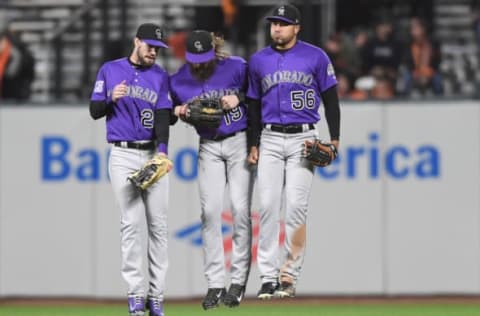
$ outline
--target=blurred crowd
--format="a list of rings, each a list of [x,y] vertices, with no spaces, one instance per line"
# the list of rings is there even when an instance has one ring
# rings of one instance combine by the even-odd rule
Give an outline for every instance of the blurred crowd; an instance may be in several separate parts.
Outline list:
[[[11,32],[7,27],[0,28],[0,99],[15,100],[27,100],[30,98],[31,90],[31,86],[34,79],[34,75],[35,61],[33,55],[15,33]]]
[[[332,34],[324,45],[325,50],[332,60],[337,74],[339,96],[344,99],[357,100],[375,99],[386,100],[397,97],[430,96],[443,95],[443,86],[441,73],[439,69],[441,58],[439,46],[434,40],[425,21],[418,17],[412,17],[409,21],[407,38],[402,40],[398,37],[391,19],[384,16],[376,22],[372,30],[361,28],[357,29],[352,32],[339,32]]]
[[[402,97],[420,97],[441,96],[450,90],[444,88],[448,79],[445,73],[443,79],[441,69],[442,57],[439,43],[434,40],[432,29],[425,20],[416,16],[410,17],[407,25],[403,23],[400,30],[393,17],[383,16],[373,25],[368,27],[359,27],[345,31],[338,31],[331,35],[325,43],[318,43],[327,53],[334,64],[337,75],[339,96],[345,100],[357,100],[376,99],[385,100]],[[0,99],[29,100],[31,92],[31,86],[35,76],[35,57],[23,42],[0,21]],[[248,7],[239,6],[239,0],[222,0],[218,16],[207,15],[202,9],[212,11],[210,7],[199,8],[194,23],[201,25],[222,25],[221,31],[227,35],[227,41],[232,44],[231,50],[242,56],[248,55],[248,51],[243,54],[242,45],[234,46],[248,41],[248,35],[255,31],[255,21],[261,17],[255,15],[256,11],[246,11]],[[171,48],[170,54],[179,61],[183,58],[185,50],[184,42],[187,34],[187,29],[171,33],[168,40]],[[480,49],[480,5],[473,6],[474,22],[473,28],[476,37],[477,45]],[[116,54],[123,52],[122,47],[111,45],[111,51]],[[237,17],[243,12],[242,19]],[[480,86],[480,78],[476,84]]]

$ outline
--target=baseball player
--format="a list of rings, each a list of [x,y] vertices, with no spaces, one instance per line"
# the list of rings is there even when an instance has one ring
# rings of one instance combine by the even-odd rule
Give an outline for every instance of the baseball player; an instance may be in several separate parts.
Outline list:
[[[213,37],[208,31],[196,30],[189,35],[186,42],[186,62],[170,79],[171,94],[175,105],[175,114],[184,120],[188,103],[196,98],[220,98],[225,112],[221,124],[218,128],[206,128],[195,126],[200,139],[199,148],[198,174],[200,195],[204,262],[204,270],[208,286],[208,291],[201,305],[206,310],[218,306],[221,301],[229,307],[238,306],[244,295],[251,262],[251,223],[250,212],[252,183],[253,179],[247,161],[247,140],[245,131],[247,127],[247,109],[243,101],[247,83],[247,66],[244,59],[234,56],[228,56],[220,51],[222,39],[218,37]],[[227,294],[225,289],[226,277],[221,218],[225,187],[228,183],[233,219],[233,249],[231,257],[231,283]]]
[[[332,143],[338,149],[339,141],[340,112],[333,66],[328,57],[322,49],[296,39],[300,29],[300,14],[298,9],[291,5],[282,5],[274,9],[274,14],[266,18],[270,23],[270,32],[273,44],[252,55],[249,64],[249,85],[247,95],[251,132],[248,136],[249,149],[249,163],[258,164],[257,176],[259,198],[260,226],[257,261],[263,284],[257,295],[261,299],[269,299],[274,296],[283,297],[293,297],[304,259],[306,232],[306,218],[314,167],[304,156],[304,141],[318,137],[315,126],[319,119],[319,106],[323,102]],[[284,249],[279,248],[280,217],[282,200],[285,200],[285,225],[286,239]]]
[[[145,298],[151,316],[163,316],[164,281],[168,263],[167,258],[167,216],[169,180],[167,174],[145,191],[139,190],[126,179],[156,154],[167,155],[170,116],[172,107],[172,103],[169,96],[168,75],[155,61],[160,48],[166,48],[161,28],[156,24],[147,23],[139,26],[133,42],[134,47],[130,57],[106,62],[98,72],[90,103],[90,113],[94,120],[106,116],[107,141],[112,144],[109,160],[109,173],[113,191],[120,208],[121,242],[122,263],[121,268],[122,275],[128,286],[128,306],[130,315],[145,315]],[[143,259],[141,224],[145,217],[148,230],[148,258],[149,286],[147,291],[144,282],[146,275],[142,269]]]

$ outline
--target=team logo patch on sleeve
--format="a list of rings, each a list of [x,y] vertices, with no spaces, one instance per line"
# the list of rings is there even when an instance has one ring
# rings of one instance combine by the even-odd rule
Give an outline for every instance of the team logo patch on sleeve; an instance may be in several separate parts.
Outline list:
[[[335,73],[333,65],[330,62],[327,67],[327,75],[331,76],[335,76]]]
[[[103,92],[104,85],[104,81],[96,81],[94,89],[94,93],[99,93]]]

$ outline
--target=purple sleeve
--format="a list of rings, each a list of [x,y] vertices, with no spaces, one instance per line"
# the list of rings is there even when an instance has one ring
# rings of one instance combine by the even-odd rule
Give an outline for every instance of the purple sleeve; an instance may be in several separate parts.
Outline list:
[[[178,97],[176,93],[172,87],[173,86],[172,82],[173,80],[171,75],[169,78],[169,82],[170,96],[172,100],[172,107],[174,108],[176,106],[181,104],[181,102]]]
[[[157,148],[158,150],[158,152],[165,153],[167,156],[168,154],[168,146],[164,143],[159,143]]]
[[[323,92],[337,84],[337,82],[333,65],[328,56],[325,52],[322,52],[319,57],[319,62],[316,64],[320,66],[319,67],[317,73],[317,81],[320,88],[320,92]]]

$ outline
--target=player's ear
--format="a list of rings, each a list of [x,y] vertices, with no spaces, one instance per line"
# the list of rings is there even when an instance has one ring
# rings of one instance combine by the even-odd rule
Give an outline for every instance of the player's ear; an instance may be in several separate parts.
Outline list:
[[[141,40],[137,37],[135,37],[133,43],[135,47],[136,47],[140,46],[141,42]]]
[[[298,23],[297,26],[296,24],[294,28],[295,32],[295,34],[296,36],[299,32],[301,28],[301,27]]]

